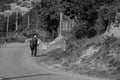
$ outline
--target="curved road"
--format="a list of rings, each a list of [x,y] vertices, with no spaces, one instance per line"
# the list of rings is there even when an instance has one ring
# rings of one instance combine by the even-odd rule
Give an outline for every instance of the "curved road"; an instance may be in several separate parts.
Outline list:
[[[35,62],[33,58],[30,57],[30,52],[29,47],[26,47],[30,44],[26,43],[11,43],[6,46],[6,48],[1,48],[0,51],[0,78],[4,78],[0,80],[89,80],[87,79],[81,79],[78,77],[72,77],[69,75],[64,75],[57,72],[51,71],[42,67]],[[95,78],[94,80],[96,80]]]

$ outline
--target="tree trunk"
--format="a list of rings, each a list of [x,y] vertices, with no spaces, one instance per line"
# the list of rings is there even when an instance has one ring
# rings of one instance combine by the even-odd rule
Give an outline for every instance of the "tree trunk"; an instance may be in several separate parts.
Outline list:
[[[62,27],[63,15],[60,11],[60,24],[59,25],[60,29],[59,33],[61,34],[58,35],[62,36],[62,28],[61,30]]]
[[[6,31],[6,35],[8,35],[9,23],[9,14],[7,17],[7,26]]]
[[[16,10],[16,29],[15,30],[17,35],[18,27],[18,12]]]
[[[28,28],[29,30],[30,23],[29,14],[28,17]]]

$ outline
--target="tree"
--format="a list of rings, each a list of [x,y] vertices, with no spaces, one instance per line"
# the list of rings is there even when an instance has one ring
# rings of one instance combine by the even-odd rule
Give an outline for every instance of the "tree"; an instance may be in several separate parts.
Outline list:
[[[4,2],[0,2],[0,12],[7,10],[10,10],[10,5],[9,5]]]
[[[4,26],[5,26],[6,18],[2,15],[0,15],[0,34],[1,34],[5,31]]]
[[[80,33],[81,32],[85,31],[86,32],[86,36],[91,37],[92,37],[100,33],[105,31],[110,23],[111,23],[112,20],[113,22],[116,12],[116,7],[118,6],[116,2],[116,0],[83,0],[85,1],[81,0],[62,0],[64,8],[64,14],[68,16],[71,16],[71,18],[74,18],[74,16],[77,16],[77,18],[79,21],[80,22],[85,23],[85,26],[83,27],[80,25],[78,25],[78,29],[76,29],[78,32],[75,33],[78,33],[77,35],[79,36],[79,31]],[[80,36],[82,35],[81,33]],[[88,35],[91,34],[93,35]]]
[[[39,6],[38,2],[36,5],[35,5],[38,11],[40,23],[40,25],[43,29],[48,31],[50,33],[56,32],[59,24],[59,16],[58,7],[57,0],[42,0],[42,1]]]

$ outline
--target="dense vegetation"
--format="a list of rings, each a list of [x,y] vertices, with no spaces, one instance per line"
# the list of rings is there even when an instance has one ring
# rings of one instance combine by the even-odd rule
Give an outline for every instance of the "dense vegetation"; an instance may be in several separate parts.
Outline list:
[[[75,28],[71,31],[71,36],[72,34],[74,38],[66,40],[67,46],[65,51],[63,51],[59,50],[59,49],[48,52],[47,56],[40,57],[40,61],[50,65],[53,66],[57,64],[61,64],[62,68],[66,68],[66,70],[71,70],[82,74],[86,74],[94,76],[109,78],[118,78],[118,80],[120,79],[118,75],[120,74],[119,71],[120,67],[119,60],[119,40],[113,36],[103,39],[104,40],[100,42],[100,40],[99,36],[104,33],[112,22],[114,23],[116,14],[119,12],[119,1],[117,0],[71,0],[45,0],[41,2],[41,6],[38,4],[36,4],[38,11],[40,10],[40,14],[38,15],[42,14],[42,16],[40,16],[40,18],[43,22],[42,27],[49,32],[52,32],[54,30],[53,32],[58,32],[56,30],[58,27],[59,23],[55,24],[52,23],[54,23],[54,19],[59,22],[59,11],[63,13],[65,16],[69,16],[71,19],[76,19],[75,17],[77,17]],[[83,53],[83,49],[84,51],[93,46],[97,46],[101,47],[99,52],[98,52],[90,57],[82,59],[81,58],[82,54],[83,55],[87,53]],[[107,65],[107,70],[100,70],[95,66],[99,66],[99,64],[102,65],[104,64]],[[110,52],[116,50],[118,51],[114,54],[113,52]],[[90,69],[91,66],[96,68],[93,69]],[[82,63],[79,63],[80,58]],[[54,67],[59,68],[59,65]],[[78,61],[78,63],[76,66],[76,62]],[[116,56],[113,55],[118,55]],[[44,18],[43,16],[44,14]]]
[[[107,38],[100,42],[99,36],[103,34],[107,29],[112,22],[115,22],[115,17],[118,12],[120,12],[120,1],[118,0],[42,0],[41,2],[37,2],[37,3],[32,2],[33,7],[28,13],[23,16],[22,17],[20,13],[19,15],[18,22],[18,36],[14,35],[15,33],[15,20],[16,22],[15,13],[10,16],[9,28],[9,32],[11,36],[6,37],[6,41],[9,42],[10,40],[15,41],[23,41],[27,37],[31,37],[31,34],[38,34],[41,39],[45,41],[49,39],[54,39],[57,35],[58,37],[58,30],[60,19],[60,14],[58,13],[62,12],[64,16],[70,17],[71,20],[75,20],[76,22],[75,26],[69,34],[70,34],[72,38],[67,40],[66,43],[67,44],[66,51],[56,50],[49,52],[46,59],[44,60],[43,61],[62,64],[62,66],[66,66],[75,70],[76,71],[82,70],[80,66],[82,65],[73,65],[72,63],[77,61],[81,56],[82,54],[82,50],[88,48],[92,45],[102,46],[101,50],[96,54],[89,58],[83,60],[83,62],[89,62],[94,59],[95,59],[96,62],[102,62],[106,64],[110,64],[108,66],[107,65],[109,77],[113,74],[118,77],[118,80],[120,79],[118,74],[119,74],[120,67],[119,60],[120,62],[119,55],[119,48],[120,44],[119,40],[112,36]],[[7,19],[4,15],[0,15],[0,39],[2,35],[4,38],[6,34]],[[11,9],[10,8],[9,3],[13,2],[17,2],[17,0],[4,0],[0,1],[0,12]],[[98,70],[95,70],[92,72],[87,71],[92,75],[93,72],[93,74],[102,73],[103,76],[103,72],[95,72]],[[30,16],[30,24],[29,29],[27,24],[28,20],[28,16]],[[111,53],[112,49],[114,52],[114,49],[117,50],[115,56]],[[104,76],[106,76],[105,73],[104,71]],[[83,67],[86,68],[86,66]]]
[[[52,29],[54,25],[57,27],[58,27],[58,23],[56,24],[52,24],[56,22],[53,21],[59,21],[59,17],[57,16],[59,16],[58,12],[60,11],[64,13],[64,15],[69,16],[70,16],[71,19],[74,19],[75,17],[76,16],[78,20],[79,25],[78,23],[77,28],[75,31],[75,35],[77,38],[86,37],[86,36],[88,37],[92,37],[98,34],[103,33],[111,22],[114,21],[115,16],[116,12],[116,7],[118,7],[117,1],[113,0],[88,0],[84,1],[80,0],[45,0],[41,2],[41,9],[39,10],[44,9],[40,12],[42,13],[42,11],[45,16],[46,14],[46,17],[44,17],[45,21],[43,22],[47,21],[48,25],[46,28],[50,28],[51,30],[51,23],[52,25]],[[44,11],[46,11],[48,12],[44,14]],[[56,20],[53,19],[58,19]],[[84,36],[81,36],[82,35]]]
[[[19,30],[17,31],[24,31],[27,27],[27,15],[30,15],[30,29],[34,28],[38,28],[46,31],[51,34],[49,36],[57,37],[57,29],[59,26],[59,12],[61,12],[65,15],[70,17],[71,19],[75,19],[76,16],[77,18],[77,23],[75,29],[71,32],[74,32],[74,36],[79,39],[83,37],[93,37],[102,33],[106,30],[109,24],[113,21],[114,21],[115,16],[118,8],[119,8],[119,1],[117,0],[84,0],[86,1],[80,0],[42,0],[41,2],[33,3],[34,6],[32,10],[27,14],[22,17],[23,16],[19,16]],[[9,9],[10,7],[8,4],[12,2],[17,2],[14,0],[12,1],[6,0],[2,1],[0,3],[1,4],[0,11],[4,11]],[[4,33],[6,30],[6,17],[2,16],[0,16],[0,19],[2,19],[2,21],[0,24],[0,32]],[[10,28],[10,32],[14,31],[15,27],[15,14],[12,14],[10,17],[10,24],[9,22]],[[33,19],[35,20],[32,20]]]

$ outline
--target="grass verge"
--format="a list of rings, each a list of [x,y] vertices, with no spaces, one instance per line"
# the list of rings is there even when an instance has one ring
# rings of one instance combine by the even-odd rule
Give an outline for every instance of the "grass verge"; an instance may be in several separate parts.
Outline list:
[[[90,39],[91,40],[86,39],[77,41],[68,42],[68,44],[66,50],[67,51],[62,51],[62,49],[55,49],[51,51],[46,53],[44,56],[40,56],[38,60],[38,62],[46,64],[53,67],[54,69],[58,69],[58,70],[67,72],[69,71],[73,72],[77,74],[82,74],[90,76],[93,76],[101,78],[107,78],[116,80],[120,80],[119,73],[120,75],[120,43],[120,39],[117,38],[113,36],[112,36],[104,38],[102,41],[96,40],[97,41]],[[94,51],[93,53],[88,50],[93,49],[95,50],[98,49],[98,51]]]

